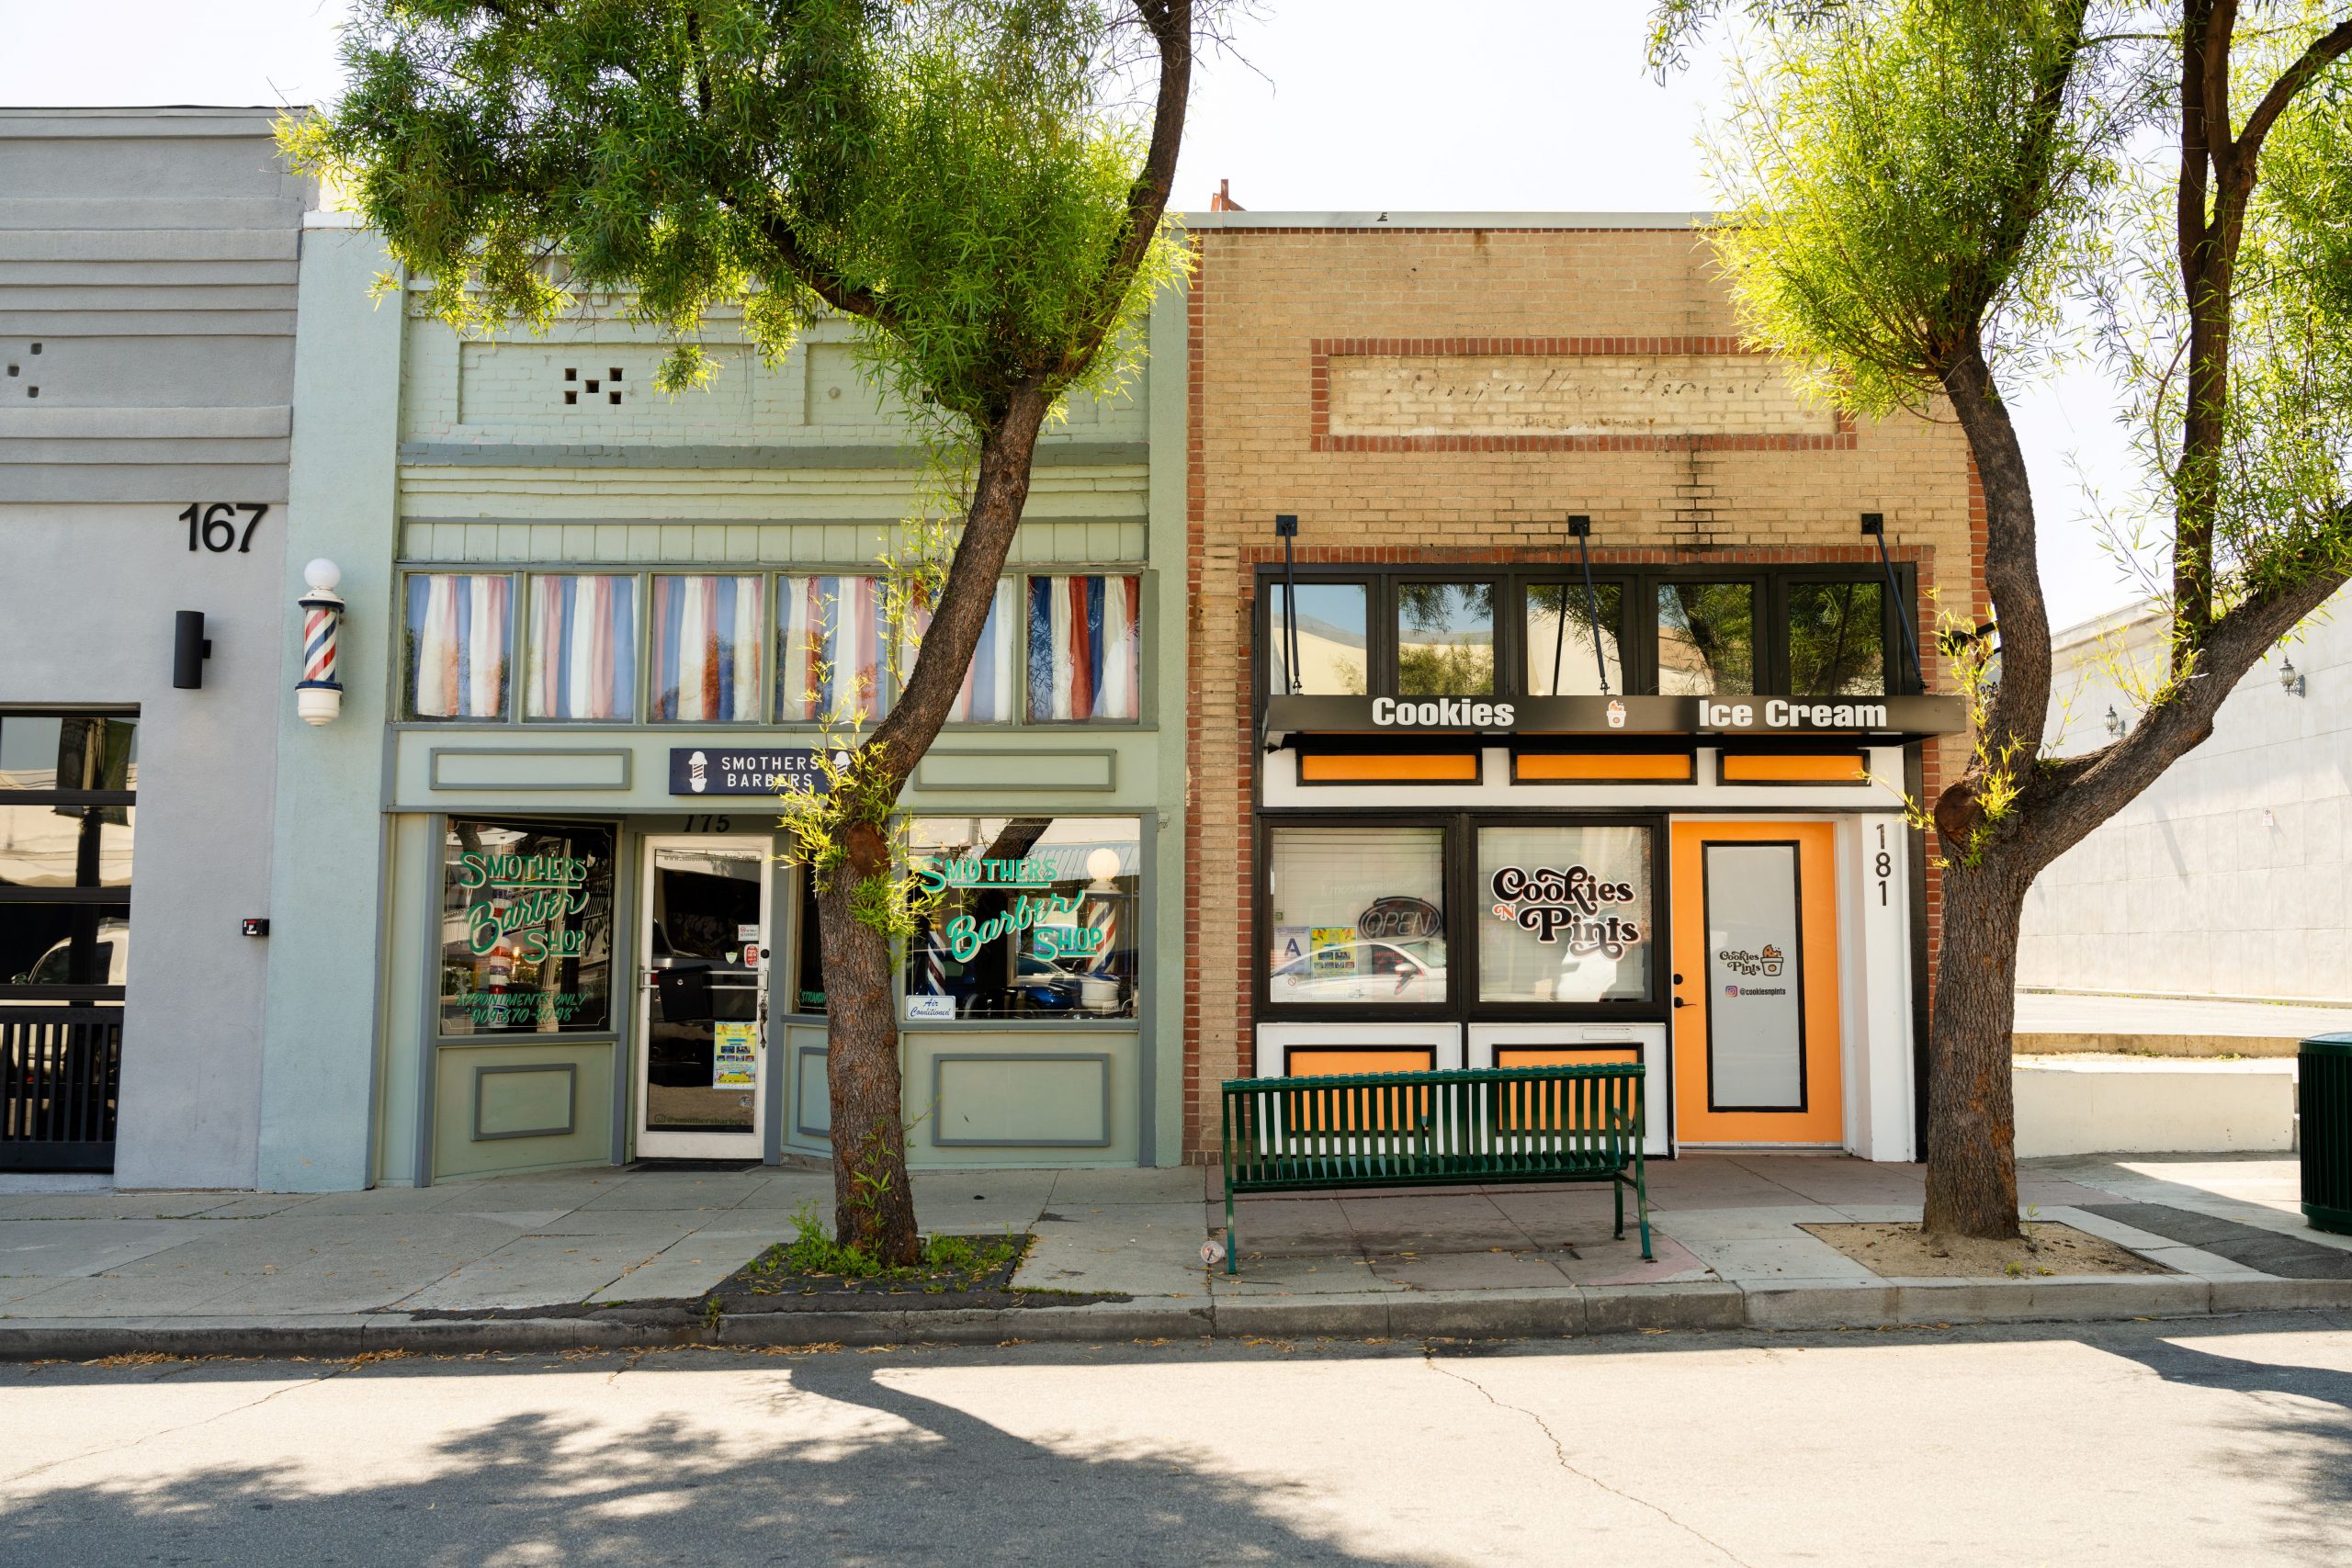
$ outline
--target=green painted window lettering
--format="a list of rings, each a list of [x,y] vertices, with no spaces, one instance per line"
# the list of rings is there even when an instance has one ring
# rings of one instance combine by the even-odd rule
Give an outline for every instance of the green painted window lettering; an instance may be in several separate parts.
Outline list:
[[[525,1032],[601,1032],[611,1028],[613,827],[606,825],[452,819],[445,842],[439,1031],[443,1037]]]
[[[1136,1017],[1139,991],[1143,845],[1136,817],[917,818],[910,823],[911,859],[925,898],[905,956],[905,1017],[922,1020],[1112,1020]]]

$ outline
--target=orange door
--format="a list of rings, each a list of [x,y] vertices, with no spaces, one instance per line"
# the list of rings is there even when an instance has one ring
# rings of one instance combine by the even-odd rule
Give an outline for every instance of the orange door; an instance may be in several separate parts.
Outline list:
[[[1843,1138],[1834,828],[1823,822],[1707,821],[1674,824],[1671,854],[1676,1134],[1682,1145],[1838,1145]]]

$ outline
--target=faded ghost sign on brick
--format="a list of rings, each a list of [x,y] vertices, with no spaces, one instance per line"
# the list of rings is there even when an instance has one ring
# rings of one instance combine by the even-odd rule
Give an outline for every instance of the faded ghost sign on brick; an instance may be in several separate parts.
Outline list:
[[[1727,353],[1654,355],[1332,355],[1329,361],[1329,432],[1332,437],[1829,436],[1839,433],[1834,411],[1802,400],[1779,365],[1765,355]]]

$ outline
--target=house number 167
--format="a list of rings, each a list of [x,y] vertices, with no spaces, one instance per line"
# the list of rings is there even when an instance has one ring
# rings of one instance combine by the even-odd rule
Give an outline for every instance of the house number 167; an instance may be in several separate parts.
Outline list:
[[[229,552],[233,547],[237,553],[249,553],[252,538],[260,521],[270,508],[266,503],[191,503],[176,515],[188,525],[188,551]],[[241,535],[239,529],[240,513],[247,513]]]

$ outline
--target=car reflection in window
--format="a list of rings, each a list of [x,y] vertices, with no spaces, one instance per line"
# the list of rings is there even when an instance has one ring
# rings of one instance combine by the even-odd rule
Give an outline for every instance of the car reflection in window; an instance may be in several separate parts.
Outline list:
[[[1443,1002],[1446,997],[1446,970],[1441,955],[1417,954],[1390,942],[1368,942],[1322,946],[1275,969],[1270,977],[1270,1002],[1306,1003],[1359,1001],[1396,1003]]]

